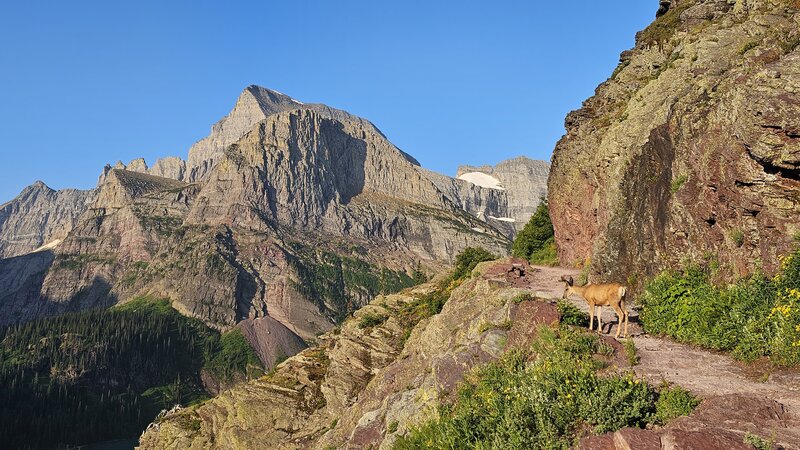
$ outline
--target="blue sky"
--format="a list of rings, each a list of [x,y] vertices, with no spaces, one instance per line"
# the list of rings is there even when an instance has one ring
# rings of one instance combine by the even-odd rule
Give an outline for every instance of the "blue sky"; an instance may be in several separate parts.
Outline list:
[[[211,125],[229,111],[240,91],[251,83],[281,91],[303,102],[322,102],[370,119],[397,145],[430,169],[453,175],[459,164],[491,164],[518,155],[547,160],[562,133],[565,113],[577,108],[614,69],[620,52],[633,46],[635,33],[653,20],[658,1],[626,0],[609,2],[461,1],[234,1],[199,1],[74,2],[5,2],[0,9],[0,203],[14,197],[25,186],[40,178],[53,188],[92,188],[104,164],[144,156],[149,163],[162,156],[186,156],[189,145],[208,134]]]

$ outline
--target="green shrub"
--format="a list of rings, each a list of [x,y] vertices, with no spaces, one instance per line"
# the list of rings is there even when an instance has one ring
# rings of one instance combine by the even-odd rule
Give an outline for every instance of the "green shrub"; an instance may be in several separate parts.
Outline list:
[[[755,41],[748,41],[740,47],[738,51],[739,55],[743,55],[749,51],[750,50],[757,47],[759,42]]]
[[[772,450],[775,444],[774,442],[774,438],[767,440],[757,435],[747,432],[744,437],[743,442],[752,446],[757,450]]]
[[[742,247],[744,243],[744,234],[742,230],[740,229],[736,229],[731,232],[731,239],[736,246],[737,247]]]
[[[388,318],[388,316],[371,312],[367,312],[362,314],[358,323],[358,327],[362,329],[369,328],[379,325],[385,322]]]
[[[628,337],[624,342],[624,348],[626,355],[628,361],[631,366],[637,365],[639,362],[639,357],[637,353],[637,349],[634,342],[632,338]]]
[[[438,417],[413,429],[396,443],[395,449],[442,448],[565,449],[574,444],[579,433],[587,428],[598,434],[629,426],[640,427],[645,425],[655,411],[656,392],[645,383],[628,375],[599,376],[596,371],[603,366],[594,356],[599,349],[597,336],[568,329],[555,330],[544,327],[535,339],[532,353],[511,351],[498,360],[469,373],[459,388],[455,404],[442,406]]]
[[[524,302],[533,300],[535,298],[529,293],[524,293],[516,295],[513,299],[514,304],[519,304]]]
[[[556,266],[560,262],[558,261],[557,248],[555,242],[554,237],[551,237],[545,242],[543,247],[533,252],[528,259],[531,264],[535,264],[549,266]]]
[[[677,417],[689,415],[696,407],[701,402],[690,393],[679,386],[670,386],[665,383],[661,388],[659,392],[658,399],[655,405],[656,411],[652,422],[662,425],[667,423]]]
[[[476,266],[481,262],[488,261],[496,259],[496,257],[484,249],[479,247],[470,247],[466,248],[456,256],[453,273],[451,279],[462,279],[468,277]]]
[[[561,323],[569,325],[584,327],[588,327],[589,323],[588,314],[582,311],[572,304],[566,301],[560,300],[557,305],[558,312],[561,316]]]
[[[530,219],[523,229],[516,237],[512,245],[512,255],[517,257],[524,258],[532,263],[539,264],[553,265],[557,264],[557,254],[554,239],[554,232],[546,200],[542,199],[535,213]]]
[[[667,271],[660,274],[647,284],[640,300],[642,307],[640,316],[646,332],[654,334],[667,335],[679,341],[730,352],[739,360],[753,360],[766,355],[779,365],[792,366],[800,364],[800,253],[796,252],[782,259],[780,272],[771,280],[760,274],[741,279],[731,285],[720,287],[712,285],[708,271],[697,266],[691,266],[681,271]]]

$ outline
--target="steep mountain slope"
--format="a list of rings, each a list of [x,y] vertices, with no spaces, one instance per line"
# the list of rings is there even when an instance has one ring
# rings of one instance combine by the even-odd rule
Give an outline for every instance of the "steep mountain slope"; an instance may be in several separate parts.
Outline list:
[[[800,6],[796,1],[760,0],[663,0],[656,21],[637,35],[636,48],[622,53],[620,65],[610,79],[599,86],[595,95],[565,119],[567,133],[556,146],[548,185],[550,209],[562,263],[591,260],[593,278],[641,283],[646,276],[688,260],[716,259],[727,276],[763,269],[771,273],[778,263],[777,255],[787,253],[800,229],[800,158]]]
[[[85,211],[87,206],[93,199],[95,192],[73,189],[67,189],[56,191],[38,181],[32,185],[27,187],[14,199],[0,206],[0,259],[18,256],[32,251],[42,246],[56,242],[65,237],[75,224],[79,216]]]
[[[60,245],[41,257],[29,256],[2,261],[8,275],[0,278],[0,325],[94,307],[106,307],[143,294],[173,299],[173,307],[216,328],[227,330],[243,320],[269,317],[301,339],[310,340],[377,294],[391,292],[412,284],[415,273],[435,271],[449,263],[457,252],[469,246],[483,246],[498,255],[506,254],[509,242],[504,236],[458,206],[425,175],[413,159],[395,147],[370,122],[321,105],[305,105],[279,98],[272,103],[257,100],[253,92],[273,98],[271,91],[252,87],[246,89],[224,128],[232,132],[231,118],[243,113],[245,103],[266,115],[220,153],[213,153],[203,179],[195,183],[153,175],[142,159],[104,170],[95,199]],[[263,355],[279,356],[270,342],[253,342]],[[247,336],[271,336],[255,331]]]

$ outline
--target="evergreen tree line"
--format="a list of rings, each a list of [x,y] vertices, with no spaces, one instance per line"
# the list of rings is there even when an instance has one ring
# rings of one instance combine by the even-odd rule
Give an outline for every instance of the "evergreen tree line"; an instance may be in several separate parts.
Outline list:
[[[551,265],[558,265],[557,251],[554,238],[554,229],[549,214],[549,209],[546,199],[542,199],[535,212],[532,216],[529,221],[516,237],[512,246],[512,255],[523,258],[534,264]]]
[[[223,382],[243,377],[261,364],[239,330],[221,335],[198,320],[184,317],[171,308],[168,301],[142,298],[118,308],[88,311],[37,320],[0,329],[0,412],[0,448],[53,448],[139,435],[161,409],[205,399],[207,395],[200,380],[200,372],[204,369]]]

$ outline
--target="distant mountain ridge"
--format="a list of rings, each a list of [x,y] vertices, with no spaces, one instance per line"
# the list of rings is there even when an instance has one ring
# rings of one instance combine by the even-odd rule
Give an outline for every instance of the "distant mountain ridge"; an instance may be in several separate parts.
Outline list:
[[[213,126],[211,134],[191,147],[187,162],[174,157],[157,160],[150,168],[142,158],[105,167],[95,190],[87,191],[53,191],[41,184],[42,195],[26,195],[12,201],[9,209],[0,227],[0,236],[12,238],[17,231],[31,229],[36,238],[12,248],[0,258],[0,325],[68,312],[123,303],[142,294],[170,298],[174,308],[219,329],[227,330],[243,320],[271,318],[304,340],[312,339],[376,295],[408,286],[417,272],[432,273],[451,261],[458,252],[469,246],[481,246],[500,256],[506,254],[515,229],[509,218],[509,190],[497,190],[427,171],[413,158],[395,146],[369,121],[323,105],[306,104],[269,89],[251,86],[243,91],[230,114]],[[270,333],[249,333],[250,338],[267,339]],[[69,208],[51,204],[62,196]],[[255,342],[256,348],[271,348],[270,342]],[[40,226],[46,216],[52,225]],[[29,253],[47,243],[39,253]]]

